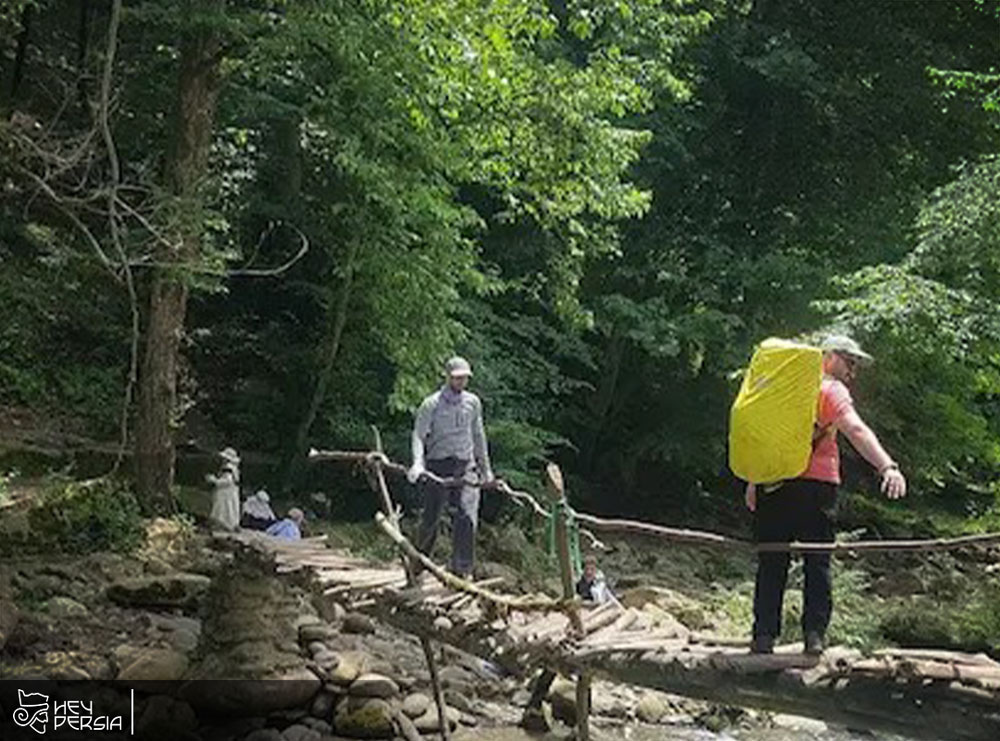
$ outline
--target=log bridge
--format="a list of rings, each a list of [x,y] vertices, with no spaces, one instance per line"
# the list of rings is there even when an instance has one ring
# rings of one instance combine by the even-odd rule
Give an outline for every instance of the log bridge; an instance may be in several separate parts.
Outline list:
[[[515,594],[505,591],[500,579],[472,582],[457,578],[417,551],[402,533],[383,474],[393,466],[379,450],[372,453],[313,453],[313,459],[361,461],[383,503],[376,524],[399,548],[401,561],[375,564],[328,547],[322,538],[291,542],[248,531],[218,536],[264,556],[277,574],[289,575],[318,593],[419,637],[427,648],[431,640],[454,646],[519,674],[542,667],[578,677],[578,690],[596,677],[724,704],[809,716],[852,728],[893,732],[917,739],[947,739],[951,741],[997,741],[1000,737],[1000,664],[987,656],[942,650],[885,648],[867,653],[835,646],[818,656],[803,655],[801,644],[780,646],[770,655],[749,654],[747,641],[692,632],[653,600],[595,605],[580,602],[568,590],[559,598],[544,594]],[[578,738],[587,738],[587,693],[578,691]],[[676,540],[703,542],[693,532],[640,523]],[[549,484],[554,500],[565,497],[557,467],[549,466]],[[548,510],[523,491],[511,495],[547,518]],[[741,543],[706,533],[727,547]],[[568,569],[568,558],[559,558],[564,577]],[[588,516],[595,529],[607,522]],[[414,577],[414,564],[422,566],[421,578]],[[911,541],[904,541],[904,550],[913,550]],[[790,551],[797,544],[783,544]]]

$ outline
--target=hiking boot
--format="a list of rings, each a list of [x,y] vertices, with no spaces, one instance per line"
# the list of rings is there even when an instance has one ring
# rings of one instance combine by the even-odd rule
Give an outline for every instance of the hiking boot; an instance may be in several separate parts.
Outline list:
[[[770,636],[756,636],[751,640],[750,652],[753,654],[772,654],[774,651],[774,638]]]
[[[817,631],[809,631],[805,633],[804,644],[804,653],[808,655],[819,655],[823,653],[825,647],[823,634]]]

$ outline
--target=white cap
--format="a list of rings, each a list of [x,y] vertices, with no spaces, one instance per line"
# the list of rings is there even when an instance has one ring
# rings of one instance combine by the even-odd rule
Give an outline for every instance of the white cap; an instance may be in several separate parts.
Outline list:
[[[445,375],[449,377],[465,376],[469,377],[473,375],[469,362],[465,359],[459,356],[454,356],[447,361],[445,365]]]
[[[869,354],[863,351],[859,344],[849,336],[843,335],[831,334],[824,339],[821,345],[821,349],[825,351],[845,354],[865,363],[870,363],[874,362],[874,358]]]

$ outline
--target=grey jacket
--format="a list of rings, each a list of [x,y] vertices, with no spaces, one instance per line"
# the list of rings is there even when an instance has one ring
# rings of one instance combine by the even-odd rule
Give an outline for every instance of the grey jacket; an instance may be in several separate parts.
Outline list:
[[[486,479],[492,478],[492,472],[483,422],[482,403],[476,395],[464,390],[458,403],[449,403],[441,398],[442,389],[425,398],[417,412],[412,441],[414,462],[423,464],[427,460],[454,458],[465,460],[475,460],[481,476]]]

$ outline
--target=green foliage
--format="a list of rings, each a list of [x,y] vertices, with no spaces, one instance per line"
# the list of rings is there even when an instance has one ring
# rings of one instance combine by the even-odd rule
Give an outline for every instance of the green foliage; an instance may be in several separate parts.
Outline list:
[[[217,437],[286,462],[310,418],[306,439],[327,447],[365,447],[376,422],[395,456],[406,455],[412,407],[438,384],[441,360],[458,351],[473,360],[497,470],[528,487],[541,459],[558,458],[580,507],[736,527],[745,526],[726,489],[725,434],[734,377],[755,342],[768,335],[794,336],[836,323],[851,328],[879,357],[855,389],[858,407],[914,482],[909,511],[862,496],[854,514],[861,527],[899,534],[989,528],[998,516],[995,482],[1000,476],[1000,341],[996,132],[995,4],[689,0],[494,1],[188,3],[172,0],[126,4],[114,77],[112,129],[125,180],[118,226],[146,305],[150,261],[177,232],[198,234],[203,249],[171,267],[193,289],[179,381],[189,428],[176,433],[200,446]],[[23,0],[0,13],[0,79],[22,76],[18,99],[4,102],[0,142],[0,403],[80,420],[92,437],[112,438],[127,370],[130,317],[122,282],[98,260],[94,244],[30,175],[48,179],[106,254],[114,254],[104,203],[107,164],[99,137],[89,137],[108,8],[92,6],[91,39],[76,55],[77,19],[61,1],[34,2],[25,63],[15,71]],[[222,39],[221,88],[207,176],[192,201],[176,201],[164,181],[181,48],[205,30]],[[853,487],[873,489],[864,464],[848,453],[845,467]],[[305,244],[309,250],[283,273],[253,273],[291,260]]]
[[[144,536],[138,501],[126,482],[109,478],[102,478],[78,483],[54,478],[46,487],[39,502],[27,513],[31,530],[28,548],[37,551],[55,551],[77,553],[105,550],[128,552],[139,546]]]

